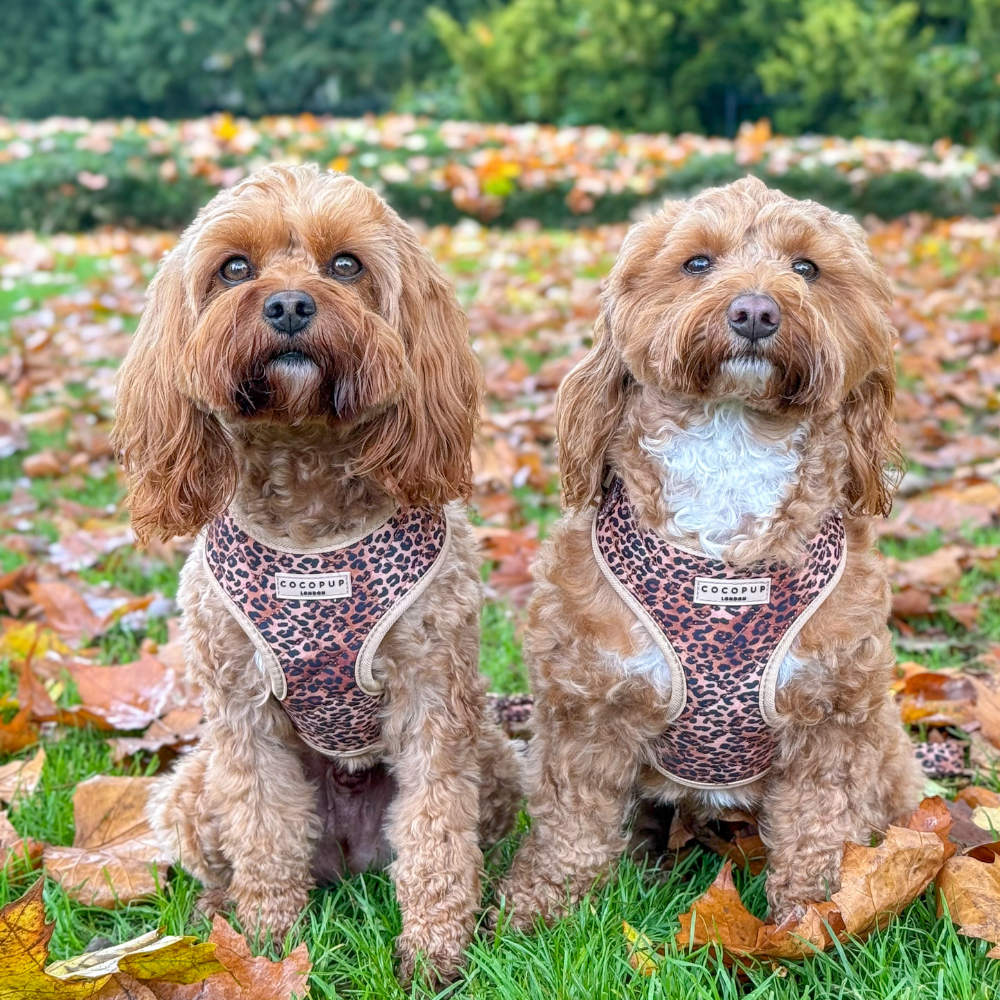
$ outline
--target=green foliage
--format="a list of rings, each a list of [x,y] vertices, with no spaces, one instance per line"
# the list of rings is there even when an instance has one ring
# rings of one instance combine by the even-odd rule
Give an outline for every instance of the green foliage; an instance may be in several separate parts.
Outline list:
[[[928,142],[942,137],[997,147],[1000,142],[1000,4],[995,0],[956,0],[952,3],[879,0],[819,0],[805,9],[803,19],[789,22],[758,70],[766,90],[778,98],[777,125],[781,130],[851,132]]]
[[[443,64],[443,55],[424,16],[424,0],[143,0],[4,0],[0,62],[4,67],[0,114],[34,117],[56,114],[80,114],[93,117],[132,116],[191,117],[216,108],[251,114],[315,111],[354,114],[387,108],[397,90]],[[478,9],[478,0],[442,0],[450,13],[463,18]]]
[[[463,27],[444,11],[428,11],[434,29],[458,70],[458,85],[466,114],[491,119],[548,121],[562,124],[599,123],[617,127],[732,134],[739,119],[771,114],[782,131],[869,135],[929,142],[942,137],[997,147],[1000,143],[1000,0],[817,0],[809,6],[774,0],[513,0]]]
[[[654,0],[516,0],[495,12],[488,21],[474,20],[466,30],[445,11],[432,7],[427,13],[449,55],[462,72],[462,90],[470,113],[475,117],[579,123],[599,122],[637,127],[646,130],[674,130],[687,123],[671,113],[665,81],[656,79],[655,71],[669,33],[675,26],[675,15]]]

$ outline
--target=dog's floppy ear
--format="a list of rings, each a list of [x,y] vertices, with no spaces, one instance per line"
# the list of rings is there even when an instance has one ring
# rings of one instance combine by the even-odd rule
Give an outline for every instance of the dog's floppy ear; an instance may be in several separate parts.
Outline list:
[[[177,384],[177,364],[182,342],[195,321],[194,312],[185,300],[182,278],[181,248],[177,249],[165,260],[150,287],[147,305],[117,380],[116,420],[112,442],[125,469],[129,492],[127,501],[137,541],[144,544],[154,537],[168,539],[177,534],[194,533],[226,507],[236,487],[236,465],[227,437],[215,417],[198,409]]]
[[[599,496],[606,453],[622,415],[629,372],[614,344],[606,309],[595,322],[594,344],[590,352],[564,378],[556,397],[557,432],[560,472],[564,502],[570,510],[585,507]]]
[[[888,358],[849,393],[843,407],[848,453],[848,478],[846,496],[852,513],[874,516],[889,516],[895,491],[903,472],[903,458],[898,442],[894,417],[895,403],[895,377],[894,360],[890,350]]]
[[[404,224],[400,223],[399,244],[405,255],[399,320],[412,376],[400,398],[373,427],[356,472],[375,476],[389,493],[403,503],[437,505],[459,498],[468,498],[472,491],[471,451],[483,390],[483,379],[479,363],[469,345],[467,321],[450,284]]]

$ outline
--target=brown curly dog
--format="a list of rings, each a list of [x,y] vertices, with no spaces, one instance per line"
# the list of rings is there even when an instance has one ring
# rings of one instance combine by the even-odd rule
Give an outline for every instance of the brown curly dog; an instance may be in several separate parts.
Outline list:
[[[894,433],[894,334],[885,314],[891,294],[856,222],[812,202],[793,200],[753,178],[665,206],[631,230],[606,285],[593,349],[562,384],[557,402],[565,512],[540,555],[525,647],[535,696],[534,738],[527,770],[531,829],[501,890],[517,927],[558,915],[607,875],[624,846],[630,809],[637,801],[676,804],[703,821],[732,806],[755,810],[769,854],[768,897],[775,920],[837,888],[844,841],[862,842],[916,805],[922,780],[888,692],[894,660],[887,620],[891,592],[874,548],[876,519],[889,511],[900,459]]]
[[[509,828],[520,798],[515,748],[484,714],[484,680],[478,673],[480,582],[475,542],[459,499],[469,494],[471,442],[481,393],[481,377],[454,292],[410,230],[377,195],[357,181],[308,167],[269,167],[212,199],[161,266],[119,380],[116,443],[128,475],[133,525],[139,540],[201,532],[182,573],[180,595],[189,675],[205,689],[205,737],[164,782],[154,800],[153,823],[186,868],[203,882],[205,910],[234,901],[242,924],[283,935],[300,914],[315,883],[388,863],[404,921],[398,945],[401,977],[410,977],[418,952],[445,978],[459,966],[480,904],[482,843],[494,842]]]

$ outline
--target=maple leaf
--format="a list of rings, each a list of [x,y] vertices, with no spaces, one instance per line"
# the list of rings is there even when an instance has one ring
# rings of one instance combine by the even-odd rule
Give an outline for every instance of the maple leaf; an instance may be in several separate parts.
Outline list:
[[[936,880],[939,893],[938,916],[942,916],[946,908],[949,916],[963,934],[991,942],[995,946],[986,954],[992,958],[1000,958],[1000,857],[993,853],[990,862],[967,856],[953,857],[946,862]]]
[[[209,977],[202,983],[185,986],[173,986],[157,984],[153,991],[157,1000],[289,1000],[306,997],[308,991],[308,976],[311,966],[306,945],[302,943],[281,961],[272,961],[263,956],[253,957],[245,938],[233,929],[222,916],[216,915],[208,942],[215,944],[215,955],[227,970]]]
[[[74,792],[75,835],[73,847],[45,846],[43,860],[46,872],[59,882],[70,897],[87,905],[110,908],[153,894],[166,876],[166,867],[173,859],[160,845],[146,817],[148,794],[154,779],[135,777],[96,776],[81,783]]]
[[[768,924],[746,911],[732,877],[732,862],[727,860],[711,887],[680,918],[681,929],[676,938],[679,945],[697,947],[715,941],[731,956],[796,959],[830,947],[835,938],[844,942],[850,937],[862,937],[885,924],[924,891],[940,870],[950,847],[946,840],[951,821],[941,799],[924,800],[906,828],[890,826],[882,844],[873,848],[847,842],[840,872],[841,887],[828,901],[812,903],[779,925]]]
[[[211,942],[201,943],[192,937],[164,937],[158,930],[124,943],[45,966],[54,923],[46,923],[42,897],[43,880],[39,879],[24,896],[0,909],[0,1000],[111,1000],[136,995],[120,990],[121,983],[143,980],[151,987],[160,984],[192,984],[225,970],[215,955],[216,946]]]

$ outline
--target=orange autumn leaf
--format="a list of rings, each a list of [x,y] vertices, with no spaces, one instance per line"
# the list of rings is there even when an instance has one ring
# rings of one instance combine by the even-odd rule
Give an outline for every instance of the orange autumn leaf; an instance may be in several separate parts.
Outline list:
[[[154,779],[99,775],[79,784],[74,794],[75,837],[72,847],[46,846],[43,856],[46,871],[59,882],[72,898],[87,905],[109,908],[151,895],[163,881],[167,866],[173,859],[160,845],[146,817],[148,794]]]
[[[731,862],[727,860],[711,888],[680,917],[681,927],[676,939],[679,945],[696,947],[713,942],[720,944],[727,953],[734,956],[795,959],[830,947],[835,937],[844,942],[850,937],[862,937],[885,924],[924,891],[944,864],[948,822],[936,800],[925,800],[910,821],[910,827],[890,827],[883,842],[876,848],[846,843],[841,868],[841,887],[828,901],[809,904],[802,915],[778,925],[767,925],[745,909],[732,879]]]
[[[308,991],[308,978],[311,966],[306,943],[301,944],[282,960],[272,961],[264,956],[252,956],[246,939],[232,928],[223,917],[216,915],[208,942],[215,944],[215,956],[227,970],[211,976],[202,983],[180,986],[157,984],[153,993],[157,1000],[288,1000],[305,997]]]
[[[962,934],[988,941],[995,946],[987,953],[990,958],[1000,958],[1000,857],[993,853],[991,862],[968,856],[954,857],[947,861],[937,877],[937,885],[939,892],[938,915],[943,915],[945,909]]]

